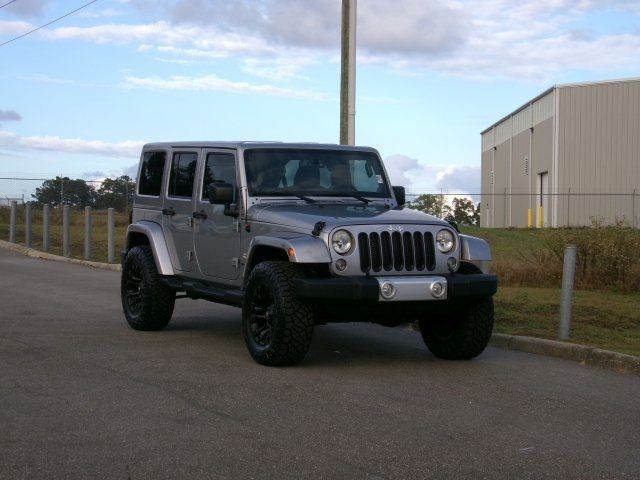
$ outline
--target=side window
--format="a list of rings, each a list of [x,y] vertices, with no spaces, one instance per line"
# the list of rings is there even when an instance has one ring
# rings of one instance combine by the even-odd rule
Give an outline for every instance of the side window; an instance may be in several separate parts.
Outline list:
[[[202,200],[208,199],[208,190],[209,184],[216,182],[225,182],[234,186],[234,193],[236,189],[236,175],[235,158],[233,154],[223,153],[209,153],[207,156],[203,178],[202,193]]]
[[[166,157],[166,152],[145,152],[142,159],[142,163],[138,185],[138,194],[142,195],[159,196],[160,194],[164,169]]]
[[[197,159],[197,153],[192,152],[186,153],[174,153],[169,180],[168,196],[177,197],[191,198],[193,189]]]

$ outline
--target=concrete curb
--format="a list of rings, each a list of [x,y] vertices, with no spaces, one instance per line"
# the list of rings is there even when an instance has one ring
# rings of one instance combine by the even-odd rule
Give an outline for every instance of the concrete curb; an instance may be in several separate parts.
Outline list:
[[[0,248],[2,248],[22,254],[30,257],[59,262],[76,264],[104,270],[121,271],[121,266],[118,264],[113,264],[98,262],[87,261],[55,255],[30,248],[21,245],[15,244],[2,240],[0,240]]]
[[[557,341],[538,338],[494,333],[489,344],[497,347],[560,358],[577,362],[584,365],[594,366],[621,373],[627,373],[640,376],[640,357],[610,351],[588,346]]]

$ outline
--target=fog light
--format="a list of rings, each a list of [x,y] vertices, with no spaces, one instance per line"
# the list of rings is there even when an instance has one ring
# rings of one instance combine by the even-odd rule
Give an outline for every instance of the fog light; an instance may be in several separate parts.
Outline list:
[[[390,299],[394,297],[396,292],[396,288],[393,284],[389,282],[386,282],[381,285],[380,290],[381,296],[386,299]]]
[[[458,260],[454,257],[449,257],[447,261],[447,265],[450,272],[453,273],[457,270],[458,266]]]
[[[432,296],[436,298],[441,298],[445,292],[445,288],[443,284],[440,282],[435,282],[430,286]]]
[[[335,263],[335,266],[338,271],[343,271],[346,269],[347,265],[347,264],[346,260],[342,259],[338,259]]]

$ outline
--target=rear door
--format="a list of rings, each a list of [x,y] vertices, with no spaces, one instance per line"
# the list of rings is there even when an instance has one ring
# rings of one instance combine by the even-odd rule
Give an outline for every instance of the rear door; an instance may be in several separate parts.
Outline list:
[[[225,205],[212,205],[208,199],[208,185],[216,181],[228,182],[234,186],[234,204],[237,200],[238,192],[236,155],[234,150],[216,149],[203,149],[202,173],[198,176],[200,184],[197,190],[198,194],[195,203],[196,216],[194,230],[194,245],[200,271],[203,275],[223,280],[232,280],[237,278],[239,274],[240,236],[238,221],[235,217],[224,215]]]
[[[167,192],[163,206],[163,228],[173,267],[176,270],[184,272],[190,271],[194,255],[193,250],[193,224],[195,175],[198,157],[200,149],[185,149],[173,150],[172,155],[167,185]]]

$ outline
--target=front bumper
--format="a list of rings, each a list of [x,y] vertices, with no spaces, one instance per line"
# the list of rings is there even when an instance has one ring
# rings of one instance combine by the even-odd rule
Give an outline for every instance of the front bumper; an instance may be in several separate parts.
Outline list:
[[[374,277],[311,278],[299,278],[294,280],[294,287],[296,295],[311,300],[357,300],[383,302],[430,301],[438,302],[472,298],[487,298],[495,294],[497,290],[497,276],[486,274],[447,274],[445,275],[416,276]],[[391,298],[385,298],[382,294],[382,286],[387,283],[392,284],[395,292]],[[443,293],[437,296],[438,288],[434,288],[434,284],[440,284],[444,289]]]

